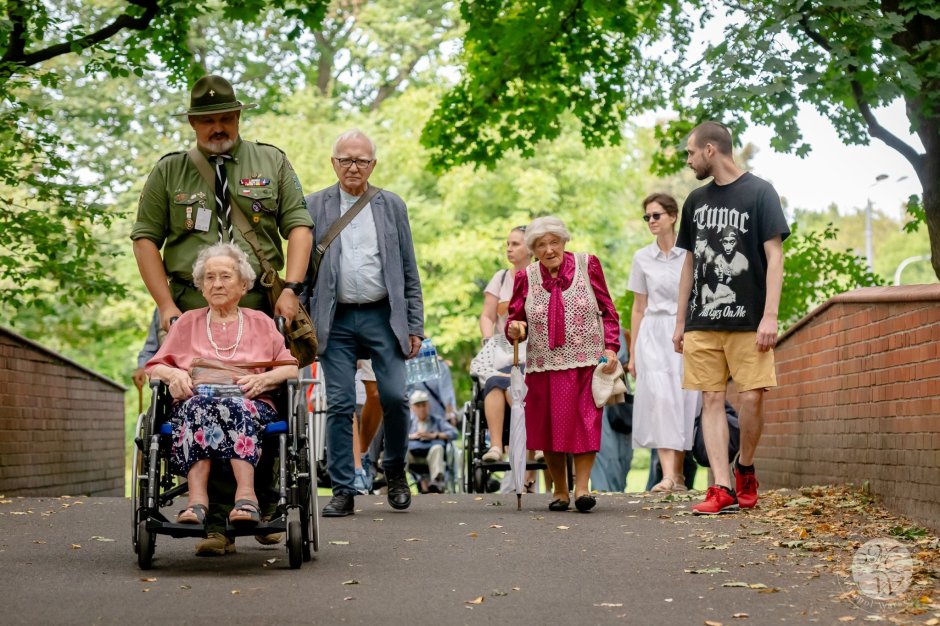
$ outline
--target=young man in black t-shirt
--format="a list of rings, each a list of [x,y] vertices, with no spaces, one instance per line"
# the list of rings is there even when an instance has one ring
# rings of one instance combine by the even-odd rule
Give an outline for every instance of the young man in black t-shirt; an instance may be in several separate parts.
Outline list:
[[[676,351],[684,354],[684,388],[703,391],[702,431],[716,484],[708,489],[705,501],[693,507],[694,514],[722,514],[756,506],[758,484],[752,460],[762,431],[762,399],[764,390],[776,385],[773,351],[777,335],[777,317],[783,273],[782,241],[790,234],[777,194],[770,184],[738,168],[733,159],[731,136],[725,125],[707,121],[694,128],[687,141],[688,164],[700,181],[710,177],[714,180],[692,192],[684,203],[676,246],[688,250],[680,281],[676,331],[673,339]],[[727,450],[728,434],[724,402],[729,374],[739,391],[740,451],[734,463],[734,486],[732,490]]]

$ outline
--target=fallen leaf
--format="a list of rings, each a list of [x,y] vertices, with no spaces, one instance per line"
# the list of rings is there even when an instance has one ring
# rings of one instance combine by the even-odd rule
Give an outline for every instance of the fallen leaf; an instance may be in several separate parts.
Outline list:
[[[463,603],[465,604],[479,605],[484,602],[484,596],[480,596],[472,600],[466,601]]]
[[[375,522],[380,522],[384,521],[384,518],[373,518],[372,521]]]
[[[94,540],[101,542],[113,542],[116,540],[114,539],[108,538],[100,536],[92,536],[91,539]]]
[[[493,524],[488,527],[498,529],[504,527],[502,526],[503,525]]]
[[[350,596],[348,596],[343,598],[344,601],[350,601],[354,599],[354,597]]]
[[[610,603],[604,602],[602,603],[594,604],[594,606],[599,607],[622,607],[624,603]]]
[[[151,590],[148,588],[145,588],[141,590],[143,593],[149,592]]]
[[[560,526],[556,526],[556,529],[562,530],[566,530],[569,529],[569,526],[559,525]]]
[[[481,496],[479,496],[474,498],[475,501],[482,501],[484,498]]]
[[[766,584],[760,583],[752,583],[754,584],[749,584],[748,587],[752,589],[766,589],[768,588]]]
[[[706,625],[704,626],[723,626],[721,622],[710,620],[705,620],[704,624]]]
[[[360,584],[358,580],[356,579],[353,579],[345,581],[341,584],[346,585],[356,585]]]
[[[749,613],[740,612],[739,613],[735,613],[731,616],[734,618],[742,619],[749,618]]]
[[[492,596],[496,597],[509,596],[508,592],[506,592],[499,590],[494,590],[491,594]]]
[[[71,549],[81,549],[81,545],[79,544],[73,544],[75,543],[71,544]]]
[[[44,540],[34,540],[33,543],[38,544],[45,544],[48,543]]]
[[[840,622],[848,622],[855,621],[856,618],[853,616],[843,616],[838,618],[839,623]]]
[[[471,532],[466,535],[472,538],[476,538],[478,537],[478,533],[474,532]]]
[[[180,585],[179,588],[183,590],[190,590],[192,587],[189,585]]]
[[[519,591],[522,589],[519,587],[511,587],[512,591]]]
[[[736,581],[731,582],[722,583],[722,587],[734,587],[747,588],[749,587],[748,583],[744,582]]]
[[[270,558],[272,559],[268,559],[265,561],[269,564],[273,564],[279,559],[275,558]]]
[[[940,623],[940,619],[936,618],[932,618],[925,622],[925,626],[936,626]]]
[[[337,540],[333,541],[329,541],[330,546],[331,545],[349,545],[349,541],[341,540]]]
[[[156,582],[157,580],[158,579],[154,577],[151,577],[147,578],[140,578],[139,580],[143,582]]]
[[[239,590],[235,589],[237,590],[233,590],[229,593],[231,593],[231,595],[240,595],[240,590]]]
[[[404,541],[411,542],[417,542],[424,541],[423,539],[417,538],[408,538]]]

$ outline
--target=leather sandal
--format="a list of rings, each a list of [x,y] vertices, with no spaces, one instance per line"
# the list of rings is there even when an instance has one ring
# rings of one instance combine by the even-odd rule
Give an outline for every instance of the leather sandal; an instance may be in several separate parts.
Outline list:
[[[675,483],[673,479],[669,477],[664,477],[661,481],[652,487],[650,491],[658,493],[669,492],[674,491]]]
[[[233,509],[229,516],[229,521],[234,524],[253,525],[257,525],[260,521],[260,510],[257,502],[249,499],[239,499],[235,501]],[[247,513],[248,517],[239,516],[233,517],[236,513]]]
[[[181,524],[204,525],[207,512],[207,507],[202,504],[192,504],[181,510],[177,516],[176,521],[177,524]],[[191,513],[193,516],[186,516],[187,513]]]

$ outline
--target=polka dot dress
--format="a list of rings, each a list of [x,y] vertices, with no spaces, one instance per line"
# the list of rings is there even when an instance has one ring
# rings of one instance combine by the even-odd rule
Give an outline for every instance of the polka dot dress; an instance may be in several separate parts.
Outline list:
[[[602,409],[595,407],[591,389],[594,366],[586,366],[567,370],[534,372],[526,375],[528,390],[525,401],[527,439],[526,444],[527,449],[578,454],[598,451],[600,446]]]

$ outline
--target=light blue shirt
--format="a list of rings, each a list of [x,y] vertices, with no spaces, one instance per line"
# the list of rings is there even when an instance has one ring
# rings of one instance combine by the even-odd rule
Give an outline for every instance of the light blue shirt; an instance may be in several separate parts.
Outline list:
[[[341,232],[341,253],[337,287],[337,301],[344,303],[366,303],[380,300],[388,296],[378,245],[378,238],[372,213],[372,206],[369,202]],[[346,213],[359,198],[340,189],[340,209],[341,215]]]

